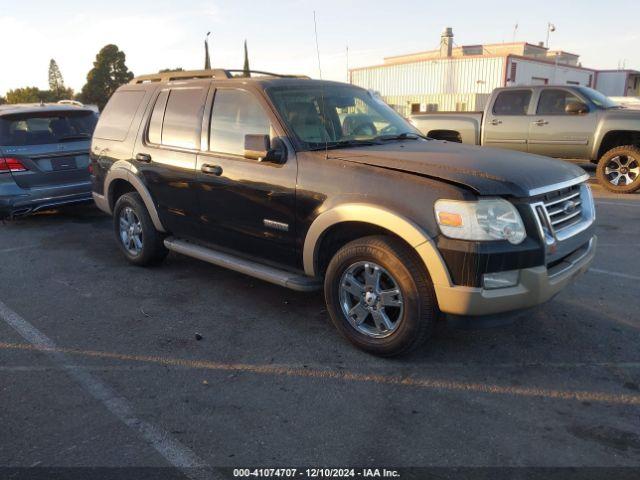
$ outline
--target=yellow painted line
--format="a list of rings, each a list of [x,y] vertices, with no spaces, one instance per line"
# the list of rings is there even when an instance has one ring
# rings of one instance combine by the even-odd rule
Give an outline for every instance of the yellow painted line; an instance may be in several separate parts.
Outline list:
[[[640,395],[626,394],[615,394],[600,392],[546,389],[533,387],[517,387],[422,378],[360,373],[344,371],[312,369],[284,366],[237,363],[225,363],[202,360],[193,360],[155,356],[123,354],[112,352],[58,348],[54,349],[36,348],[32,345],[0,342],[0,349],[27,350],[45,351],[50,350],[70,355],[110,359],[207,370],[241,372],[265,375],[320,379],[393,385],[435,390],[481,393],[545,398],[562,400],[583,401],[628,405],[640,405]]]

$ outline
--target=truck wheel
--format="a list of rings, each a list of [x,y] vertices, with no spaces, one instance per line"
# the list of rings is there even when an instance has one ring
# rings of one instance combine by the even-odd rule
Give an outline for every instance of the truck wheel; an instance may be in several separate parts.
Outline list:
[[[370,236],[353,241],[341,248],[331,260],[326,273],[324,286],[326,303],[333,323],[341,334],[358,347],[373,354],[384,356],[394,356],[407,353],[424,343],[430,334],[438,314],[438,310],[432,283],[420,260],[414,251],[399,240],[384,236]]]
[[[137,192],[131,192],[121,196],[116,203],[113,216],[116,239],[120,248],[129,262],[139,266],[145,266],[159,263],[167,256],[168,252],[163,243],[164,238],[155,228],[143,200]]]
[[[598,163],[596,171],[596,176],[603,187],[610,191],[617,193],[630,193],[634,192],[640,188],[640,148],[633,145],[627,145],[614,148],[610,150],[603,155]]]

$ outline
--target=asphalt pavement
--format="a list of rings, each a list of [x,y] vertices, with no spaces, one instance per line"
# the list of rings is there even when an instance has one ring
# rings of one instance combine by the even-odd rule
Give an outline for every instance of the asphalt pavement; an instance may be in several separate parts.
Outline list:
[[[394,360],[376,358],[357,350],[343,340],[330,324],[321,293],[300,294],[173,253],[160,268],[139,268],[128,265],[115,244],[110,219],[92,206],[72,207],[0,224],[0,467],[179,467],[162,472],[197,477],[200,467],[371,466],[392,467],[640,467],[640,195],[614,196],[596,186],[598,252],[594,267],[551,302],[518,315],[511,324],[490,328],[470,328],[441,324],[430,343],[410,356]]]

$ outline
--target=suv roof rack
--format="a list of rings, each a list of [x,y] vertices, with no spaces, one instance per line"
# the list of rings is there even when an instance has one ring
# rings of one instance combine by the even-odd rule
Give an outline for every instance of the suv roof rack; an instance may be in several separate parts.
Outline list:
[[[244,70],[222,69],[210,69],[206,70],[174,71],[143,75],[134,78],[128,83],[133,84],[139,84],[153,82],[168,82],[176,80],[201,79],[215,78],[222,79],[243,78]],[[249,73],[261,76],[266,76],[282,78],[294,78],[309,79],[309,76],[277,74],[269,72],[250,70]]]

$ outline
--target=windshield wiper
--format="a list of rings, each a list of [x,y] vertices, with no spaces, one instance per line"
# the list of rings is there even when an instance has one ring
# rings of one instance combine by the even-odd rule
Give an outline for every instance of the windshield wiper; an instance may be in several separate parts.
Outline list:
[[[76,134],[72,135],[69,135],[58,138],[58,142],[62,142],[76,140],[88,139],[91,138],[91,134]]]
[[[414,132],[404,132],[400,134],[384,135],[375,137],[374,140],[381,141],[407,140],[408,139],[416,140],[420,138],[428,139],[428,137],[418,134]]]
[[[348,147],[368,146],[377,145],[381,144],[375,140],[377,139],[371,139],[369,140],[345,140],[328,142],[325,146],[320,146],[311,148],[312,151],[330,149],[336,149]]]

